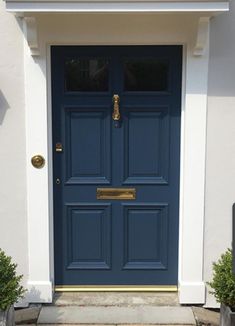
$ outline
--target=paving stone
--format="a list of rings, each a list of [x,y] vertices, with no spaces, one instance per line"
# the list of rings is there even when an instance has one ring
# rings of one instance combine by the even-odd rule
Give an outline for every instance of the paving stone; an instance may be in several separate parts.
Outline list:
[[[36,323],[36,322],[38,318],[41,307],[41,305],[31,305],[31,306],[27,308],[19,309],[15,310],[15,320],[16,324],[31,324]]]
[[[197,323],[197,325],[203,325],[214,326],[218,326],[219,324],[219,320],[220,316],[219,312],[216,312],[208,309],[197,307],[192,307],[193,312]]]
[[[152,306],[179,306],[178,297],[178,293],[157,293],[143,292],[139,293],[129,292],[120,292],[122,293],[114,292],[104,292],[78,293],[57,293],[54,298],[54,304],[57,306],[71,305],[86,306],[141,306],[145,305]]]
[[[78,324],[40,324],[40,326],[77,326]],[[98,324],[93,324],[90,326],[118,326],[114,324],[104,324],[102,325],[103,324],[96,325]],[[88,324],[80,324],[78,325],[81,326],[88,326]],[[181,325],[176,325],[179,326]],[[138,326],[140,326],[139,324]]]
[[[36,326],[38,324],[34,323],[34,324],[31,323],[27,324],[19,324],[22,326]],[[178,326],[178,325],[177,324],[177,326]]]
[[[39,315],[38,324],[100,324],[160,324],[168,325],[171,324],[195,325],[195,319],[191,308],[187,307],[151,307],[147,306],[131,307],[87,307],[68,306],[64,307],[48,306],[44,306],[41,310]]]

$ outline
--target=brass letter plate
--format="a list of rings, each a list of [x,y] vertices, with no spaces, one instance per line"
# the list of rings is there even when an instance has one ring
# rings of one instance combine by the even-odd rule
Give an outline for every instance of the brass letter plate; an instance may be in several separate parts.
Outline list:
[[[135,200],[136,198],[136,189],[134,188],[97,188],[97,199],[101,200],[104,199],[123,200]]]

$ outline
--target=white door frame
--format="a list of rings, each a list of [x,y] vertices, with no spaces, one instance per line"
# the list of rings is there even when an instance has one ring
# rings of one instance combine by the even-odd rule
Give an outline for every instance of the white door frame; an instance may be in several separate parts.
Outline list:
[[[156,40],[147,41],[143,36],[142,41],[131,40],[125,41],[121,39],[111,43],[98,38],[94,35],[93,40],[68,41],[61,37],[61,42],[58,35],[54,39],[39,34],[41,55],[37,57],[32,57],[26,39],[24,48],[25,78],[26,133],[27,181],[27,198],[29,262],[28,289],[27,301],[32,302],[51,302],[53,294],[54,266],[53,247],[53,192],[52,179],[53,175],[52,166],[52,132],[50,72],[51,61],[50,56],[50,45],[130,45],[134,44],[143,45],[182,44],[184,49],[183,58],[181,133],[180,199],[179,261],[179,297],[180,303],[196,303],[201,304],[205,303],[205,286],[203,278],[203,248],[204,226],[205,180],[206,131],[207,113],[207,90],[209,47],[208,43],[209,35],[207,28],[205,39],[204,55],[195,57],[193,53],[195,34],[187,40],[183,37],[174,37],[172,28],[172,35],[167,38],[166,34],[164,44],[162,39],[156,35]],[[31,157],[36,154],[42,154],[46,160],[46,164],[42,170],[35,169],[31,164]],[[26,23],[24,33],[28,33]]]

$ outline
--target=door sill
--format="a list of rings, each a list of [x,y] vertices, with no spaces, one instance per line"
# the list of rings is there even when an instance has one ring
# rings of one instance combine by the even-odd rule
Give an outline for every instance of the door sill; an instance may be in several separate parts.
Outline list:
[[[61,286],[55,286],[55,292],[176,292],[178,291],[178,287],[174,285],[162,285],[158,286],[152,285],[103,285],[84,285],[80,286],[72,285],[65,285]]]

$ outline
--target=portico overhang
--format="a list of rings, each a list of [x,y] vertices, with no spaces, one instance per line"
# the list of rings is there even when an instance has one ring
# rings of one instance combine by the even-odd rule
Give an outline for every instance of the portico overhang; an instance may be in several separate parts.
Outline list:
[[[161,12],[165,13],[182,12],[205,12],[213,14],[220,12],[227,11],[229,8],[229,1],[227,0],[222,1],[216,0],[206,0],[208,1],[200,0],[196,1],[188,0],[183,0],[179,1],[175,0],[151,0],[147,1],[139,0],[87,0],[79,1],[73,0],[69,1],[63,0],[49,0],[51,1],[43,0],[6,0],[6,10],[13,12],[152,12]]]
[[[199,56],[203,54],[205,41],[207,36],[208,22],[210,17],[229,10],[229,0],[196,0],[160,0],[149,0],[147,1],[139,0],[60,0],[5,0],[6,4],[6,10],[13,13],[18,16],[24,17],[26,29],[25,32],[27,41],[32,55],[39,55],[37,25],[34,14],[47,13],[120,13],[160,13],[164,14],[191,13],[198,15],[198,23],[197,40],[195,46],[194,55]]]

